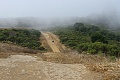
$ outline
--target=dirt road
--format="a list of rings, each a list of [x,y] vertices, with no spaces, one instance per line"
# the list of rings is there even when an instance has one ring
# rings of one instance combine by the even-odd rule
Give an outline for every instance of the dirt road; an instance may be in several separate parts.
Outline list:
[[[96,73],[94,73],[90,71],[82,64],[64,64],[54,63],[43,61],[43,60],[40,56],[22,55],[12,55],[8,58],[3,58],[5,59],[0,58],[0,80],[101,80],[102,78],[102,76]],[[61,45],[60,44],[59,42],[56,42],[60,40],[54,35],[51,34],[53,33],[45,32],[47,33],[42,33],[45,37],[47,40],[47,42],[53,51],[53,55],[54,53],[56,54],[60,53],[62,50],[63,49],[64,51],[65,47]],[[61,46],[59,48],[58,44],[59,45]],[[54,43],[52,42],[54,39]],[[48,52],[47,54],[49,54]]]
[[[57,45],[57,41],[51,36],[49,32],[44,33],[46,32],[42,32],[42,33],[46,39],[48,44],[53,51],[53,52],[57,52],[60,53],[60,51]]]

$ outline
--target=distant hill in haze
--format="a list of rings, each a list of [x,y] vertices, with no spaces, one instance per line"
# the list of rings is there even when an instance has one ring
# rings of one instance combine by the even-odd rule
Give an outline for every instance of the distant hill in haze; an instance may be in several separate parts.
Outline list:
[[[102,26],[113,29],[113,30],[116,29],[120,28],[120,17],[116,15],[112,14],[111,16],[111,14],[109,15],[105,14],[107,15],[90,15],[86,17],[78,17],[64,18],[65,17],[61,18],[51,18],[47,19],[41,18],[30,17],[16,18],[1,18],[0,21],[0,28],[4,28],[15,27],[29,28],[40,29],[44,29],[50,27],[57,27],[55,26],[59,27],[58,26],[60,27],[72,25],[78,22],[79,24],[79,22],[87,24],[90,24]]]
[[[86,17],[80,18],[76,18],[75,20],[76,22],[80,22],[90,24],[97,25],[109,28],[114,30],[115,29],[120,28],[120,16],[116,15],[111,15],[107,14],[109,15],[105,14],[107,15],[90,15]]]
[[[15,27],[22,28],[29,28],[40,29],[44,29],[48,27],[62,26],[71,25],[73,23],[72,19],[60,19],[56,18],[48,19],[40,18],[36,18],[30,17],[32,18],[26,17],[22,18],[10,18],[0,19],[0,28],[6,28],[13,27],[17,28]]]

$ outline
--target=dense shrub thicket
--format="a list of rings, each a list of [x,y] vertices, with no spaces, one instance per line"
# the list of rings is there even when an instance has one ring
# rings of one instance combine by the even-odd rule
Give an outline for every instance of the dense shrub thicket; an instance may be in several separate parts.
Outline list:
[[[60,41],[67,46],[72,47],[70,48],[77,49],[79,52],[84,53],[82,52],[89,54],[101,54],[103,55],[118,56],[116,57],[120,56],[120,33],[118,32],[112,31],[107,28],[94,25],[90,25],[81,23],[77,23],[72,26],[66,27],[61,27],[52,29],[52,31],[60,37]]]
[[[41,47],[40,38],[39,40],[41,33],[38,31],[40,30],[28,29],[0,29],[0,41],[5,42],[9,42],[7,41],[15,43],[21,46],[31,48],[29,49],[41,50],[45,50],[43,49],[45,48]]]

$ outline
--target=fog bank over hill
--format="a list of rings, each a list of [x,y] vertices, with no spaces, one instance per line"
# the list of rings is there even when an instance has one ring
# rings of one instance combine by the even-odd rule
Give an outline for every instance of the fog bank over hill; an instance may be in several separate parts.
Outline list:
[[[120,16],[119,18],[120,10],[120,4],[119,6],[120,0],[0,0],[0,27],[27,27],[27,28],[29,27],[38,29],[50,27],[59,26],[65,26],[72,25],[77,22],[81,22],[93,24],[97,25],[108,26],[112,28],[119,27],[120,21]]]
[[[12,28],[10,27],[15,28],[31,28],[40,29],[44,29],[50,27],[61,26],[65,26],[70,25],[74,23],[72,20],[73,19],[68,18],[66,19],[60,18],[62,19],[58,18],[45,19],[43,18],[35,18],[31,17],[33,18],[27,17],[23,17],[25,18],[8,18],[0,19],[0,28]]]
[[[115,29],[116,28],[120,27],[120,16],[115,14],[106,14],[102,15],[91,15],[84,19],[83,22],[84,22],[97,25],[103,26]]]
[[[120,16],[115,14],[102,14],[100,15],[90,15],[86,17],[75,17],[59,18],[51,18],[47,19],[43,18],[27,17],[17,18],[1,18],[0,21],[0,28],[12,28],[10,27],[17,28],[29,28],[40,29],[44,29],[52,27],[59,27],[72,25],[78,22],[79,23],[84,23],[98,25],[112,28],[113,29],[120,27]]]

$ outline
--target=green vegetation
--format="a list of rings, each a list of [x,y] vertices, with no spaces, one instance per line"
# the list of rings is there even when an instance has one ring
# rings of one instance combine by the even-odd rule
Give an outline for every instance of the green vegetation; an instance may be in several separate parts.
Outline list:
[[[87,54],[98,54],[106,56],[114,56],[119,57],[120,53],[120,32],[118,32],[112,31],[107,28],[94,25],[85,24],[81,23],[77,23],[72,26],[66,27],[58,27],[51,30],[60,37],[60,41],[67,46],[77,50],[81,53],[83,53],[83,52]]]
[[[30,48],[31,49],[39,50],[43,50],[45,49],[41,46],[40,39],[39,39],[41,34],[38,30],[30,29],[0,29],[0,41],[3,42],[11,42],[17,44],[21,46]]]

